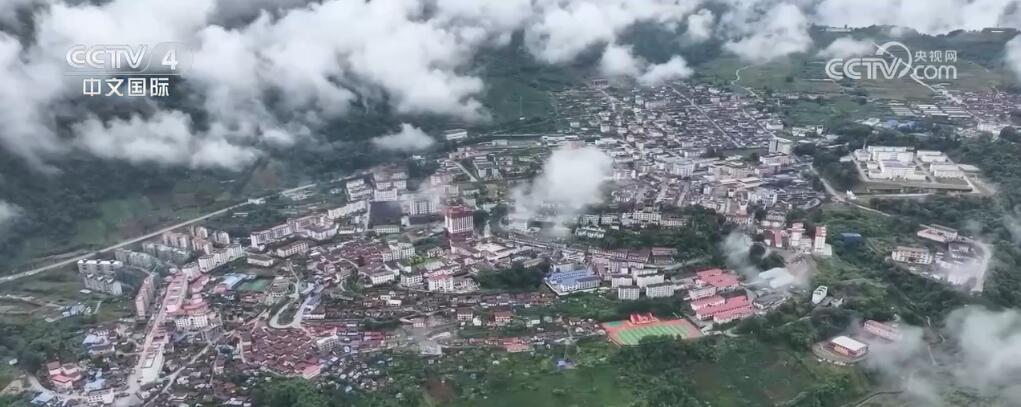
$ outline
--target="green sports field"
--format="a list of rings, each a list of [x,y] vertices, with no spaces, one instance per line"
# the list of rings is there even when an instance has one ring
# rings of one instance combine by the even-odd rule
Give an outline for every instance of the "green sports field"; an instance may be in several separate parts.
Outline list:
[[[680,337],[684,339],[692,339],[702,336],[697,328],[687,321],[683,320],[671,320],[639,325],[633,325],[625,321],[606,323],[604,326],[611,341],[623,346],[631,346],[639,344],[640,340],[645,337],[652,336],[669,336]]]
[[[269,286],[271,279],[253,279],[245,282],[239,285],[237,289],[238,291],[247,292],[263,291]]]

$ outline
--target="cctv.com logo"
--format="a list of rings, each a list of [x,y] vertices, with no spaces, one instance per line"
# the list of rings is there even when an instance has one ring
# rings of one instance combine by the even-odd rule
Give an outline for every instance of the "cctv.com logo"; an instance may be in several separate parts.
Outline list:
[[[836,81],[844,79],[859,80],[894,80],[908,77],[916,81],[929,80],[957,80],[957,69],[955,64],[957,60],[956,51],[949,50],[943,51],[918,51],[913,54],[907,46],[900,42],[892,41],[877,46],[874,56],[850,58],[846,59],[838,58],[829,60],[825,67],[826,75]]]

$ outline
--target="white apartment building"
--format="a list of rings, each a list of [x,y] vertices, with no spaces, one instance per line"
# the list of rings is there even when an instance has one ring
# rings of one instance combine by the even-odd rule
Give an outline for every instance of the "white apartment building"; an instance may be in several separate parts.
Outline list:
[[[358,201],[352,202],[340,207],[327,210],[327,217],[332,220],[346,217],[368,210],[367,201],[362,200]]]
[[[611,288],[623,287],[630,286],[634,286],[634,281],[631,275],[625,274],[616,274],[611,277]]]
[[[929,166],[929,170],[935,178],[939,178],[962,179],[966,176],[957,164],[949,163],[934,163]]]
[[[449,292],[454,290],[454,279],[452,274],[448,273],[434,273],[425,277],[428,291]]]
[[[378,189],[374,191],[373,200],[378,202],[383,201],[397,201],[399,197],[399,189],[391,187],[386,189]]]
[[[642,288],[646,287],[650,285],[662,283],[666,280],[663,274],[649,274],[647,275],[636,276],[634,279],[637,286]]]
[[[657,298],[668,297],[673,296],[676,290],[676,286],[672,283],[664,282],[663,283],[651,284],[645,287],[645,292],[647,297],[652,298]]]
[[[415,256],[416,252],[414,247],[411,243],[405,242],[396,242],[388,245],[388,251],[383,251],[382,256],[384,261],[404,260]]]
[[[623,300],[635,300],[639,299],[641,290],[639,287],[627,286],[622,286],[617,288],[618,299]]]
[[[445,228],[449,234],[457,234],[472,232],[474,229],[473,211],[464,207],[458,206],[454,207],[448,208],[445,215]]]
[[[376,271],[372,271],[365,273],[370,285],[375,286],[392,282],[397,280],[397,273],[391,271],[383,270],[378,270]]]
[[[902,246],[898,246],[893,252],[891,257],[894,261],[915,264],[927,265],[933,263],[933,255],[928,249]]]

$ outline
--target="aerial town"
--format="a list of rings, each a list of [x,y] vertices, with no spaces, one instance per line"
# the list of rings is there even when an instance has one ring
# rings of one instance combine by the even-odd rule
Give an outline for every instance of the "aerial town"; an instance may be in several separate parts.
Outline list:
[[[1021,49],[1021,0],[77,0],[0,0],[0,201],[0,407],[788,407],[1021,406]]]
[[[414,158],[433,172],[414,180],[404,164],[383,165],[322,185],[311,185],[256,200],[223,216],[170,231],[138,245],[76,262],[76,268],[87,292],[132,299],[134,318],[94,327],[81,344],[93,360],[47,360],[46,376],[36,378],[37,405],[65,402],[94,405],[152,402],[171,404],[215,401],[221,405],[248,405],[248,387],[231,381],[233,371],[251,378],[267,375],[332,381],[352,390],[371,392],[392,383],[382,370],[387,350],[410,351],[431,359],[464,348],[491,348],[513,353],[587,337],[600,337],[616,346],[634,346],[647,336],[665,335],[688,339],[727,333],[737,320],[768,313],[791,299],[809,299],[813,307],[839,307],[843,299],[827,296],[827,286],[808,287],[817,260],[832,257],[834,240],[861,240],[859,234],[827,235],[827,225],[789,222],[787,214],[820,206],[828,196],[813,186],[810,161],[793,153],[800,144],[825,142],[826,138],[796,138],[756,100],[704,85],[683,82],[655,88],[623,90],[599,82],[555,95],[568,118],[559,134],[497,137],[475,142],[476,135],[456,128],[442,135],[454,148],[442,153]],[[699,266],[700,261],[681,261],[676,248],[655,246],[610,248],[598,242],[614,234],[690,227],[695,207],[711,209],[739,234],[762,236],[757,244],[784,259],[780,266],[749,275],[740,265]],[[868,146],[848,156],[868,188],[920,193],[946,188],[972,192],[977,168],[955,164],[940,151],[916,151],[901,147]],[[968,262],[988,261],[983,246],[949,228],[933,225],[919,230],[917,246],[896,246],[889,256],[906,271],[980,292],[983,279]],[[527,182],[537,174],[554,172],[551,156],[587,150],[608,161],[596,184],[612,183],[613,188],[569,193],[602,196],[594,201],[537,191],[547,187]],[[557,303],[580,296],[593,296],[615,301],[683,301],[685,311],[668,318],[641,311],[609,323],[557,314]],[[853,335],[837,336],[812,348],[820,360],[844,366],[864,359],[873,340],[897,341],[897,322],[868,321]],[[542,286],[530,292],[487,287],[482,277],[514,268],[541,272]],[[245,236],[232,235],[216,226],[243,221],[253,210],[269,205],[290,214],[278,224],[253,225]],[[969,104],[984,99],[964,95]],[[130,358],[110,357],[130,350]],[[822,130],[798,128],[797,134]]]

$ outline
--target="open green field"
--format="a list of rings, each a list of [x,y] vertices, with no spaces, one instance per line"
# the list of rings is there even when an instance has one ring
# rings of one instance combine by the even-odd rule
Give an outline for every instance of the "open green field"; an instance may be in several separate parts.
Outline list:
[[[242,283],[237,287],[237,291],[242,292],[249,292],[264,291],[269,285],[272,279],[260,278],[250,280]]]
[[[753,65],[739,60],[736,56],[725,54],[696,67],[696,79],[707,81],[720,85],[733,85],[733,91],[744,92],[743,87],[751,88],[757,92],[769,89],[774,91],[837,95],[842,93],[841,86],[825,78],[824,67],[821,62],[802,55],[797,55],[763,64]]]
[[[508,49],[488,53],[480,57],[483,66],[482,75],[485,79],[486,88],[481,101],[492,120],[488,131],[500,133],[520,133],[549,131],[554,130],[558,109],[552,93],[579,84],[580,78],[568,68],[541,64],[528,57],[522,47],[512,46]]]
[[[635,394],[627,372],[609,360],[617,349],[603,341],[585,340],[568,353],[578,366],[573,369],[557,370],[554,363],[562,349],[549,353],[524,354],[493,353],[481,363],[455,353],[446,355],[443,362],[461,366],[463,370],[435,376],[419,383],[427,405],[456,407],[581,406],[624,407],[632,405],[639,396]],[[863,375],[854,369],[823,364],[815,361],[809,352],[794,352],[785,347],[765,344],[749,338],[732,338],[719,342],[720,358],[716,361],[690,362],[692,367],[684,369],[684,376],[698,400],[715,407],[728,407],[781,405],[796,398],[803,392],[819,384],[824,378],[841,377],[850,381],[854,393],[864,394],[869,387]],[[433,365],[429,370],[444,370]]]
[[[726,54],[696,66],[696,79],[724,86],[731,85],[734,91],[744,92],[743,88],[750,88],[757,92],[768,90],[776,92],[805,93],[835,96],[845,94],[845,89],[825,76],[825,60],[810,53],[793,55],[763,64],[753,65],[741,61],[735,56]],[[925,81],[929,86],[944,85],[952,89],[979,90],[1000,87],[1016,82],[1011,74],[1002,70],[993,70],[969,60],[961,59],[955,64],[958,78],[941,81]],[[908,78],[893,80],[859,80],[851,84],[856,91],[862,91],[871,98],[883,99],[929,101],[932,97],[932,90]],[[855,111],[854,106],[848,106],[847,112]]]
[[[630,395],[615,370],[598,367],[583,367],[560,372],[521,372],[512,377],[504,384],[498,384],[499,391],[491,393],[489,397],[483,400],[455,402],[441,405],[463,407],[473,406],[498,407],[541,406],[626,406],[630,399]]]
[[[873,103],[859,103],[857,97],[839,95],[823,100],[797,100],[790,105],[784,107],[784,113],[793,125],[803,126],[808,125],[827,125],[833,118],[838,117],[848,120],[859,120],[874,117],[883,117],[891,115],[891,110],[884,105]]]
[[[72,233],[68,234],[66,239],[55,239],[51,237],[28,236],[9,262],[19,270],[28,269],[56,261],[62,256],[69,256],[90,250],[105,247],[128,238],[151,232],[167,225],[236,203],[240,198],[235,196],[233,183],[202,176],[183,179],[170,190],[150,193],[138,193],[115,199],[109,199],[98,203],[96,216],[77,218]]]
[[[132,318],[135,312],[134,303],[129,297],[123,297],[117,298],[107,297],[102,302],[96,315],[96,319],[99,323],[117,321],[126,318]]]
[[[54,270],[6,283],[0,287],[4,293],[21,296],[30,296],[39,301],[46,303],[55,303],[61,305],[69,305],[80,300],[84,300],[85,296],[79,293],[84,287],[77,272],[67,269],[62,270]]]
[[[18,371],[8,365],[6,360],[2,360],[0,366],[0,390],[2,390],[8,386],[12,381],[18,377],[19,373]]]
[[[808,352],[796,353],[790,350],[765,344],[755,339],[741,339],[724,342],[719,361],[711,363],[701,362],[695,366],[690,376],[696,393],[700,399],[708,402],[715,407],[759,406],[780,405],[795,398],[803,391],[819,383],[822,377],[837,375],[848,375],[860,393],[864,393],[867,385],[861,373],[849,368],[824,364],[816,361]]]
[[[198,208],[190,207],[178,209],[143,195],[128,198],[103,202],[100,206],[100,216],[94,219],[83,220],[78,223],[77,230],[72,242],[76,244],[88,246],[100,246],[115,242],[128,237],[140,235],[152,230],[160,225],[194,216],[200,213]]]
[[[577,347],[568,347],[567,356],[577,364],[577,368],[560,370],[556,366],[556,361],[564,355],[564,347],[556,347],[548,353],[521,353],[517,354],[495,353],[478,350],[447,356],[444,362],[466,367],[440,377],[434,376],[422,383],[426,405],[457,407],[481,406],[490,407],[546,406],[627,406],[633,397],[621,373],[604,362],[615,348],[604,340],[582,340]]]

